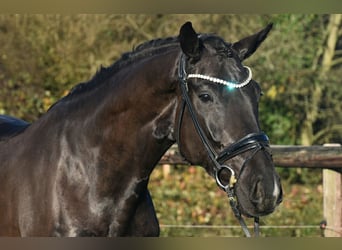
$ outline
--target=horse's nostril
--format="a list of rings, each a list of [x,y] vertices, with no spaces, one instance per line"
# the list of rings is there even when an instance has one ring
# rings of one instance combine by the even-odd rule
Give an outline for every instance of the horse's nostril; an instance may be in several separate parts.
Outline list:
[[[277,203],[278,204],[280,204],[283,200],[283,193],[281,188],[280,187],[280,192],[278,196]]]
[[[253,190],[252,191],[251,195],[250,200],[253,204],[253,205],[257,206],[262,203],[264,195],[264,189],[263,191],[262,181],[260,180],[258,180],[255,185]]]

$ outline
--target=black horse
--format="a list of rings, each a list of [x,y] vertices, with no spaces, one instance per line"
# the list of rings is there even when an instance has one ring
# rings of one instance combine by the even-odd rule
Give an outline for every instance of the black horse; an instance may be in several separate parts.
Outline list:
[[[231,179],[230,185],[237,198],[237,207],[244,216],[255,217],[270,214],[280,202],[282,196],[280,180],[274,168],[270,154],[267,149],[268,137],[260,131],[258,119],[258,103],[261,91],[259,85],[251,78],[251,70],[241,62],[253,53],[266,37],[272,25],[235,43],[228,43],[216,35],[197,34],[188,21],[182,26],[178,37],[150,41],[139,46],[134,51],[125,54],[109,68],[103,68],[88,82],[77,85],[70,93],[52,106],[45,115],[31,124],[5,116],[0,118],[0,236],[158,236],[159,226],[147,187],[150,174],[162,156],[173,143],[178,143],[181,153],[190,163],[203,166],[212,177],[220,175],[223,166],[229,173],[216,178],[222,187]],[[236,176],[236,184],[232,183],[232,176]]]

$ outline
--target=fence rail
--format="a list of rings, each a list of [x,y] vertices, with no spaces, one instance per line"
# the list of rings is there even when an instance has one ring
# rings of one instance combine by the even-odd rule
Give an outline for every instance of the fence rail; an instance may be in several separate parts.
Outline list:
[[[340,172],[342,169],[342,146],[291,146],[275,145],[271,145],[271,148],[275,165],[281,167],[292,167],[296,168],[300,167],[307,168],[324,168],[333,169]],[[186,165],[189,163],[183,159],[178,150],[177,146],[173,146],[166,152],[160,161],[160,164],[175,164]]]
[[[272,145],[271,146],[274,164],[278,167],[291,168],[319,168],[323,169],[323,213],[327,223],[325,236],[342,237],[342,174],[342,149],[341,145],[332,144],[334,145],[314,146],[294,146]],[[179,153],[177,146],[173,146],[163,156],[159,163],[162,164],[174,164],[186,165],[188,164]],[[163,225],[166,227],[171,227],[171,225]],[[176,225],[173,227],[180,227]]]
[[[261,224],[260,229],[310,229],[314,229],[321,230],[321,235],[326,236],[324,235],[331,234],[341,234],[342,232],[342,228],[332,227],[327,226],[323,228],[322,227],[321,225],[262,225]],[[166,224],[162,224],[161,223],[160,228],[172,228],[193,229],[228,229],[226,230],[233,229],[241,229],[241,225],[192,225],[184,224],[186,225],[181,224],[171,225]],[[255,227],[250,225],[246,227],[250,228],[248,229],[252,229]]]

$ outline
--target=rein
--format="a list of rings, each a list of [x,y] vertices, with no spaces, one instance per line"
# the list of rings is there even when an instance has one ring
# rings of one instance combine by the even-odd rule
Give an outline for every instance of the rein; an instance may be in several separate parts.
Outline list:
[[[231,207],[235,216],[238,220],[247,238],[252,236],[251,235],[243,218],[238,208],[238,202],[235,193],[235,184],[237,181],[234,170],[229,166],[222,164],[226,161],[236,156],[248,151],[253,150],[251,156],[246,159],[241,169],[240,176],[248,161],[260,150],[262,150],[269,146],[269,140],[267,136],[264,132],[254,133],[249,134],[239,140],[228,146],[217,154],[199,123],[199,122],[188,93],[188,86],[187,79],[192,78],[199,78],[216,83],[223,84],[231,88],[241,88],[247,85],[251,81],[252,77],[251,70],[247,67],[249,74],[248,78],[243,83],[232,83],[216,78],[198,74],[191,74],[187,75],[185,67],[186,62],[185,55],[182,54],[179,61],[178,72],[182,96],[182,100],[181,111],[179,116],[178,125],[177,141],[180,149],[180,133],[185,107],[187,107],[196,130],[205,149],[211,161],[214,165],[215,177],[218,186],[226,192]],[[231,173],[229,183],[225,185],[220,178],[220,174],[223,170],[227,170]],[[259,218],[254,216],[254,235],[259,236]]]

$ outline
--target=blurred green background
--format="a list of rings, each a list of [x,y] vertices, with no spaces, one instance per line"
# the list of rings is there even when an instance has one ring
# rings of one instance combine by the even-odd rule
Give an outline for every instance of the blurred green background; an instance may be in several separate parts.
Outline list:
[[[102,65],[109,66],[125,52],[131,50],[144,41],[160,37],[177,36],[181,25],[190,19],[196,31],[203,33],[216,33],[232,43],[259,30],[269,23],[274,23],[274,27],[269,36],[254,55],[244,63],[253,69],[254,77],[260,84],[264,92],[260,106],[260,119],[263,129],[269,135],[272,144],[301,145],[323,144],[329,142],[342,143],[342,92],[341,88],[342,70],[342,23],[340,14],[324,14],[226,15],[218,14],[184,15],[141,15],[0,15],[0,113],[15,116],[32,122],[40,117],[52,104],[65,95],[74,85],[89,80]],[[162,225],[238,225],[233,216],[224,193],[219,190],[213,180],[199,167],[173,166],[168,175],[161,166],[157,166],[153,174],[149,185],[162,228],[161,236],[242,236],[241,229],[213,228],[170,228]],[[277,168],[283,182],[285,197],[278,210],[271,215],[261,219],[261,225],[316,225],[318,228],[266,228],[262,230],[262,236],[320,236],[319,224],[322,219],[322,170],[294,169]]]

